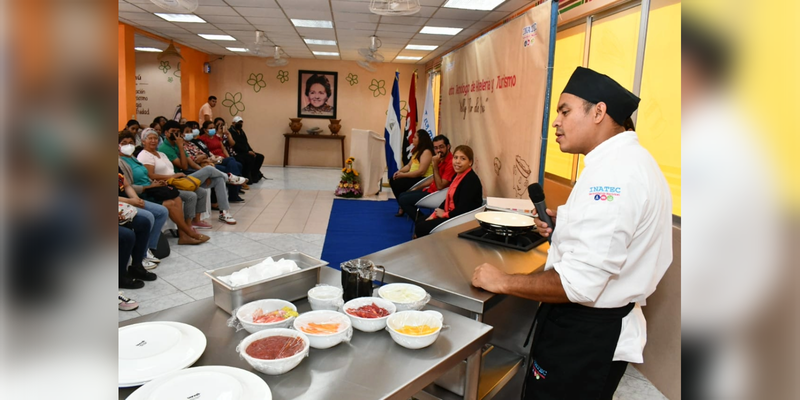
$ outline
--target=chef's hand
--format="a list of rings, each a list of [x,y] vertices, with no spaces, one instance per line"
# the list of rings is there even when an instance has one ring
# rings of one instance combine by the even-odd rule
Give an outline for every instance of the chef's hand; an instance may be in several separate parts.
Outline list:
[[[474,270],[472,278],[472,285],[494,293],[503,293],[503,289],[505,282],[508,278],[510,276],[491,264],[485,263],[480,265]]]
[[[535,221],[537,228],[538,233],[543,237],[549,237],[553,230],[548,224],[544,222],[537,218],[536,217]],[[546,209],[546,213],[550,216],[554,224],[556,220],[556,212],[550,209]]]

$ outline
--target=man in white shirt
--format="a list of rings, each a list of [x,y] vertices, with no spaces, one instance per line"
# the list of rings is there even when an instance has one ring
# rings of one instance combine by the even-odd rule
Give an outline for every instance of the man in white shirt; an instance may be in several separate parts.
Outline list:
[[[214,96],[208,96],[208,102],[201,106],[199,113],[199,117],[198,121],[201,126],[204,121],[213,121],[212,108],[217,104],[217,98]]]
[[[640,307],[654,290],[672,261],[671,222],[671,199],[667,183],[655,160],[639,143],[636,133],[623,128],[624,121],[638,108],[639,99],[607,76],[579,66],[559,98],[558,115],[553,125],[556,129],[556,140],[562,152],[585,155],[585,168],[564,206],[559,207],[557,215],[548,209],[556,226],[555,231],[539,220],[537,225],[542,236],[553,235],[545,270],[528,275],[510,275],[489,264],[477,266],[472,279],[473,285],[492,292],[514,295],[542,302],[535,318],[536,324],[523,395],[523,399],[611,399],[629,362],[641,363],[646,337],[646,324]]]

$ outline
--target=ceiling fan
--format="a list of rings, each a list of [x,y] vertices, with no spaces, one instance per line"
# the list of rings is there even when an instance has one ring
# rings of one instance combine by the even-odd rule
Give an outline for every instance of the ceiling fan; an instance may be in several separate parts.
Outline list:
[[[184,60],[180,53],[175,46],[173,41],[170,41],[170,43],[168,47],[162,52],[158,54],[157,59],[161,60],[167,57],[176,56],[182,60]]]
[[[278,67],[287,65],[290,62],[285,58],[281,58],[281,51],[280,46],[274,45],[274,54],[273,58],[266,62],[267,65],[271,67]]]
[[[421,9],[419,0],[371,0],[369,8],[371,12],[379,15],[394,16],[404,16],[418,13]]]
[[[360,48],[358,51],[361,56],[368,62],[375,62],[380,63],[384,61],[385,57],[381,54],[377,52],[382,44],[378,37],[373,34],[370,38],[370,44],[369,48]]]
[[[269,51],[267,46],[269,45],[269,40],[266,35],[264,31],[257,30],[255,33],[256,38],[252,47],[248,48],[248,53],[253,55],[258,56],[264,57],[269,55]]]
[[[364,60],[358,60],[357,63],[359,66],[371,72],[375,72],[377,70],[376,69],[373,65],[368,62]]]
[[[170,11],[178,13],[190,13],[195,11],[198,7],[198,0],[150,0],[151,2],[164,9]]]

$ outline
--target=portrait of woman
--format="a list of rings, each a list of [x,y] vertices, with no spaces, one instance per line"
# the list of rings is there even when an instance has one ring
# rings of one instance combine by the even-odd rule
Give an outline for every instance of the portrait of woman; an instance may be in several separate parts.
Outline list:
[[[301,70],[299,73],[300,77],[298,91],[298,117],[303,118],[336,118],[337,92],[336,94],[338,73],[334,72],[308,71]]]

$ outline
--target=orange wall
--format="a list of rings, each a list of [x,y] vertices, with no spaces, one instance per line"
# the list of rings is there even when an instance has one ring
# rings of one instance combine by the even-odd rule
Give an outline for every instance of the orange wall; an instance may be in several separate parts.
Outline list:
[[[168,43],[168,39],[135,28],[123,23],[119,23],[119,37],[118,44],[119,62],[118,66],[119,88],[119,128],[123,127],[127,121],[136,115],[135,87],[136,71],[134,41],[134,33],[139,34]],[[203,64],[209,60],[209,55],[191,48],[176,44],[184,60],[181,60],[181,102],[184,115],[189,120],[196,119],[199,107],[207,101],[209,90],[209,78],[202,70]]]
[[[119,85],[118,90],[119,100],[118,127],[123,128],[128,120],[135,117],[136,113],[135,90],[135,67],[134,34],[134,28],[128,25],[120,23],[118,26],[118,75]]]

